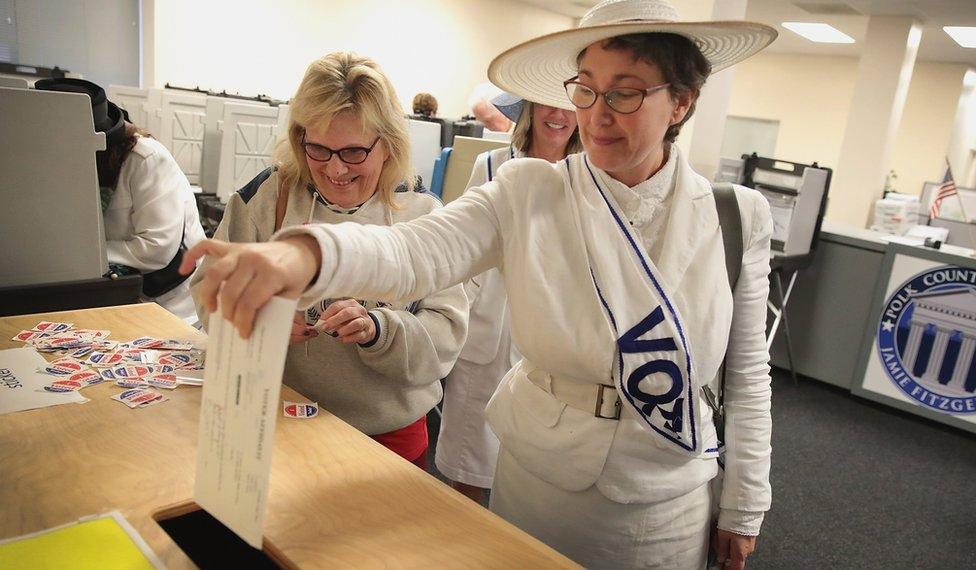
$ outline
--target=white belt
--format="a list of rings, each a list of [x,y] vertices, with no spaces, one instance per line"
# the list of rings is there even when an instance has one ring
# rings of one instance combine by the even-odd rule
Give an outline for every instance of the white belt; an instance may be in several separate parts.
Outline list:
[[[615,387],[611,384],[586,384],[555,376],[541,369],[535,369],[527,374],[527,378],[535,385],[555,398],[570,407],[592,414],[597,418],[619,420],[621,415],[621,403]]]

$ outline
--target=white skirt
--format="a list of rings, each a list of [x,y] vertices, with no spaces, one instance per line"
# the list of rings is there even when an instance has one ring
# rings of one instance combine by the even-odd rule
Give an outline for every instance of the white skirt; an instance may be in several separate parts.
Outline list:
[[[502,378],[510,367],[509,346],[511,342],[507,335],[502,339],[499,354],[504,355],[487,364],[478,364],[459,359],[445,381],[443,411],[435,455],[435,463],[439,471],[452,480],[483,488],[491,488],[498,455],[499,441],[488,425],[485,408]]]
[[[582,492],[565,491],[536,477],[521,467],[515,459],[502,447],[490,499],[490,509],[500,516],[586,568],[615,568],[703,569],[707,560],[709,531],[712,522],[710,485],[706,484],[684,495],[658,503],[616,503],[603,496],[595,485]]]

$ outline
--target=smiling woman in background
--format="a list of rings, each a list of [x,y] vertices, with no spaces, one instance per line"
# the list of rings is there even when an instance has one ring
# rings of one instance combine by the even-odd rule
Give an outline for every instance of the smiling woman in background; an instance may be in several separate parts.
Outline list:
[[[436,198],[407,182],[413,180],[406,123],[394,89],[377,64],[368,58],[343,52],[329,54],[310,65],[292,101],[288,138],[277,147],[276,167],[265,170],[231,198],[215,237],[233,242],[264,242],[280,227],[347,222],[388,226],[424,215],[441,205]],[[440,380],[449,372],[461,348],[467,329],[467,307],[463,290],[459,284],[410,303],[341,298],[322,299],[295,317],[284,375],[285,383],[408,460],[425,467],[427,443],[426,413],[442,398]],[[208,314],[205,304],[197,297],[201,317]],[[195,278],[192,289],[198,295],[200,282]]]
[[[485,415],[486,405],[502,378],[520,358],[512,343],[509,331],[508,304],[501,275],[497,269],[492,269],[467,281],[465,287],[470,307],[468,336],[457,363],[445,381],[443,415],[435,456],[438,470],[453,481],[454,488],[478,502],[483,501],[485,489],[491,488],[498,454],[498,441],[488,425]],[[581,150],[575,113],[547,105],[535,104],[504,92],[491,100],[496,108],[515,124],[511,145],[483,153],[477,157],[467,188],[479,187],[493,180],[502,164],[511,159],[529,157],[555,162]]]

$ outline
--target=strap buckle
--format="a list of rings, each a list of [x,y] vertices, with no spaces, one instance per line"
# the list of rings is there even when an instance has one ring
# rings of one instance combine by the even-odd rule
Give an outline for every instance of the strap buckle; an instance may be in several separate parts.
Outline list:
[[[621,415],[621,402],[617,395],[615,385],[598,384],[598,388],[594,414],[596,418],[619,420]],[[614,411],[613,415],[602,415],[604,400],[605,399],[604,390],[610,388],[612,394],[615,398],[614,405]]]

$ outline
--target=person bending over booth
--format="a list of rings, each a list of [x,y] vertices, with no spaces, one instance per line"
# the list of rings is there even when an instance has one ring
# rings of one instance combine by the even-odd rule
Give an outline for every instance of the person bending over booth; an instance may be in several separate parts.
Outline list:
[[[104,89],[89,81],[72,78],[38,80],[34,88],[40,90],[82,93],[88,95],[92,102],[94,124],[97,131],[106,134],[106,150],[95,153],[107,249],[107,262],[122,273],[138,272],[143,274],[143,296],[145,300],[154,301],[192,326],[198,326],[198,319],[189,291],[189,282],[177,271],[184,251],[205,239],[194,196],[186,177],[168,150],[148,133],[127,121],[124,111],[107,99]]]

